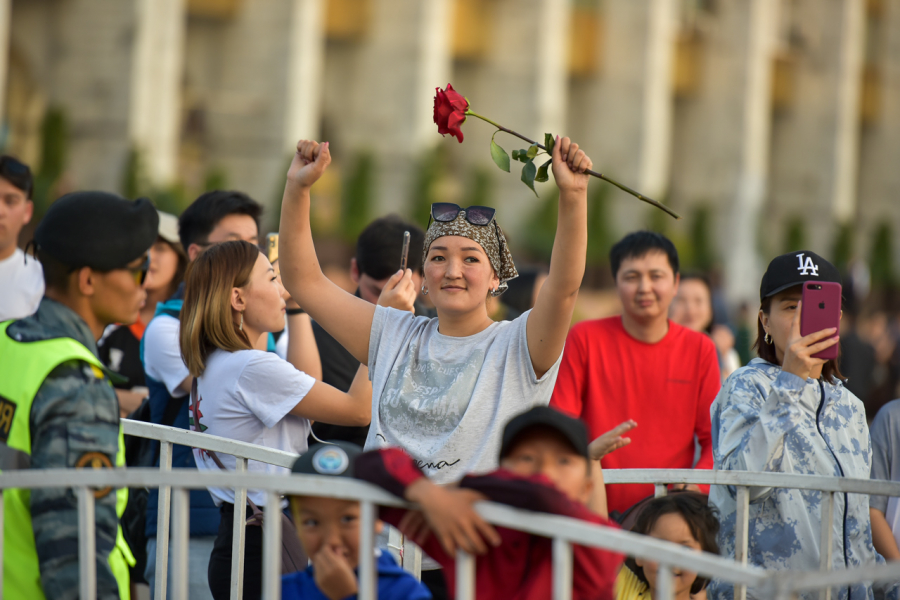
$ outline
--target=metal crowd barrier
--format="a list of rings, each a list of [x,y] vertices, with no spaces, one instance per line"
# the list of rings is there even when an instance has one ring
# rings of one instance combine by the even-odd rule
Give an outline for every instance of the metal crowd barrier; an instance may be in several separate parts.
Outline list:
[[[187,598],[188,570],[189,504],[188,490],[215,487],[234,487],[236,501],[245,503],[248,488],[266,492],[266,506],[280,506],[281,494],[311,495],[356,500],[361,503],[361,537],[359,563],[360,600],[375,600],[374,525],[377,505],[408,506],[404,501],[361,481],[308,475],[280,477],[246,472],[247,460],[256,460],[290,468],[297,455],[209,435],[145,423],[123,420],[125,434],[160,440],[160,469],[10,471],[0,474],[0,493],[6,488],[70,487],[76,489],[79,511],[79,547],[81,598],[96,597],[96,578],[93,489],[109,486],[156,487],[160,488],[156,600],[166,598],[169,546],[173,554],[173,586],[175,599]],[[477,510],[488,522],[553,539],[553,600],[572,600],[572,544],[603,548],[659,563],[658,598],[673,598],[672,568],[684,569],[735,584],[736,592],[752,585],[768,597],[789,600],[801,591],[818,590],[827,598],[832,586],[861,582],[900,580],[900,563],[830,572],[831,560],[816,572],[768,572],[747,564],[747,520],[751,487],[816,489],[827,493],[829,510],[833,512],[833,494],[843,492],[900,496],[900,483],[769,473],[750,473],[680,470],[606,470],[605,483],[653,483],[659,495],[664,494],[666,484],[689,483],[736,486],[742,526],[738,531],[738,561],[696,552],[644,536],[558,516],[521,510],[493,503],[478,503]],[[238,468],[236,472],[171,470],[171,451],[174,443],[236,455]],[[280,600],[281,519],[264,520],[263,597],[267,600]],[[235,533],[231,599],[241,599],[243,582],[244,511],[235,511]],[[474,557],[461,551],[457,556],[457,599],[474,599]],[[831,541],[831,527],[823,528],[823,540]],[[2,536],[2,506],[0,502],[0,532]],[[170,513],[172,529],[169,539]]]

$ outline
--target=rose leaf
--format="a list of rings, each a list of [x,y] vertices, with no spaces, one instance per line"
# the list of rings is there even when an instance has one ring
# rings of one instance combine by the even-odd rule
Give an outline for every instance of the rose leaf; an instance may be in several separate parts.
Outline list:
[[[522,169],[521,180],[523,182],[539,197],[534,187],[534,182],[536,175],[536,168],[533,161],[527,161]]]
[[[528,159],[533,159],[537,154],[539,150],[539,148],[536,144],[532,144],[528,149],[526,154]]]
[[[535,181],[540,182],[547,182],[549,178],[548,169],[553,159],[547,161],[537,169],[537,173],[535,177]]]
[[[547,154],[551,156],[555,143],[555,137],[550,133],[545,133],[544,146],[545,144]]]
[[[510,172],[510,158],[506,151],[492,140],[490,149],[492,158],[496,165],[502,170],[506,172]]]

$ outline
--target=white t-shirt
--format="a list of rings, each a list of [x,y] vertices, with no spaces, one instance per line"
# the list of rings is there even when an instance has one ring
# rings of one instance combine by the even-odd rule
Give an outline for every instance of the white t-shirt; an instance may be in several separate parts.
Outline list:
[[[217,350],[210,355],[204,372],[198,379],[198,405],[200,428],[204,433],[300,454],[306,451],[310,425],[307,419],[288,414],[311,389],[315,380],[272,353],[256,350],[245,350],[234,352]],[[248,471],[253,472],[283,475],[289,474],[290,469],[248,460]],[[220,471],[219,467],[206,452],[194,449],[194,456],[199,470]],[[233,489],[208,488],[216,505],[235,502]],[[265,506],[265,492],[250,490],[247,495],[258,506]],[[232,455],[216,454],[229,471],[235,468],[236,460]],[[194,426],[192,406],[191,413],[192,430]]]
[[[32,257],[26,255],[21,249],[16,248],[11,256],[0,261],[0,321],[24,318],[35,313],[44,293],[45,287],[42,267],[38,261]]]
[[[459,480],[467,474],[487,472],[496,469],[503,428],[511,418],[535,406],[548,405],[558,373],[562,353],[550,370],[539,379],[534,372],[527,342],[526,325],[530,310],[514,320],[494,323],[480,333],[466,337],[450,337],[438,333],[438,318],[414,317],[411,313],[378,306],[374,315],[369,348],[369,365],[373,388],[372,420],[365,448],[402,447],[432,480],[441,484]]]
[[[172,398],[184,397],[189,393],[178,387],[190,374],[182,358],[180,347],[180,320],[165,314],[160,314],[153,318],[145,331],[143,339],[144,353],[143,360],[146,376],[164,384]]]

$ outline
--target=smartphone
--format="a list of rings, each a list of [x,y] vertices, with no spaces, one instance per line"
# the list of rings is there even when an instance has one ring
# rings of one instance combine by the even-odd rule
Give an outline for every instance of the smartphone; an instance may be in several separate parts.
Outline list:
[[[841,314],[841,300],[842,288],[840,284],[832,282],[805,282],[802,287],[802,310],[800,326],[800,334],[804,336],[826,329],[839,327]],[[836,344],[812,356],[823,359],[837,359],[840,344]],[[839,333],[836,331],[832,337],[836,337]]]
[[[266,251],[268,260],[272,263],[278,260],[278,251],[279,233],[273,232],[266,235]]]
[[[401,255],[400,268],[405,271],[407,267],[408,261],[408,256],[410,241],[410,232],[405,230],[404,234]]]

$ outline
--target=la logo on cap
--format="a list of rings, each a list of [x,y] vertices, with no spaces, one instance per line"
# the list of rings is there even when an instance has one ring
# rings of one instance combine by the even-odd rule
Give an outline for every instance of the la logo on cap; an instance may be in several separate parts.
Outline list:
[[[799,263],[798,270],[800,274],[805,276],[812,275],[818,277],[818,266],[816,266],[811,257],[806,256],[804,261],[805,254],[800,252],[797,256]]]

